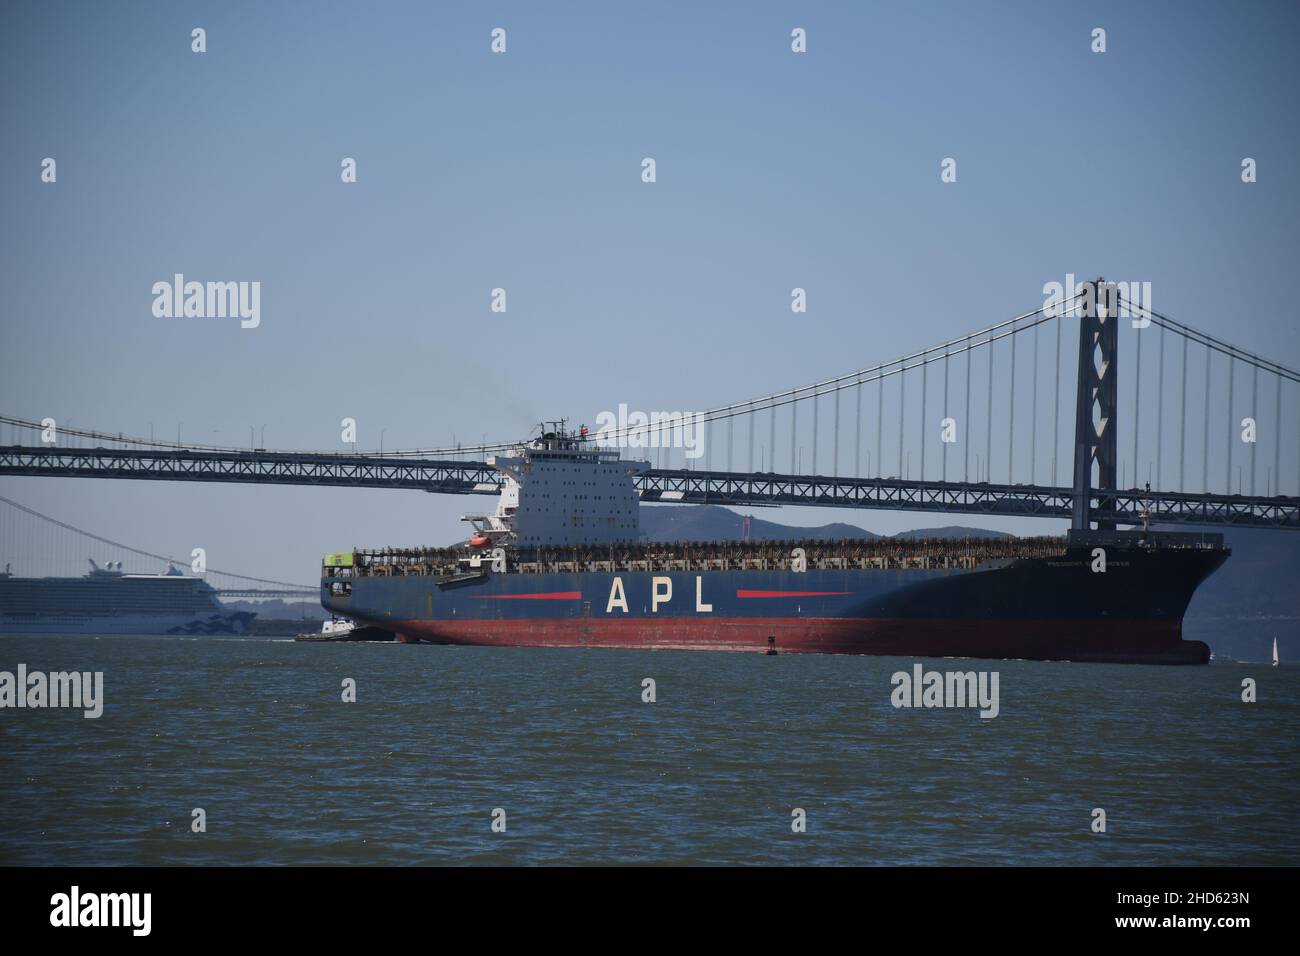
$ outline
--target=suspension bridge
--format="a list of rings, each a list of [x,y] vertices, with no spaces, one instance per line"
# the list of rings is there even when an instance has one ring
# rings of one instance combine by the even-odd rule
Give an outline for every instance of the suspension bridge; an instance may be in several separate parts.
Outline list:
[[[643,502],[699,504],[842,507],[1068,519],[1078,529],[1156,522],[1300,529],[1300,372],[1155,312],[1123,283],[1087,282],[1031,311],[930,348],[815,383],[698,412],[700,459],[666,440],[682,421],[647,419],[599,433],[599,441],[628,448],[631,457],[650,456],[650,467],[634,477]],[[407,489],[443,494],[497,494],[501,479],[485,458],[519,445],[519,439],[475,445],[372,451],[285,451],[170,442],[86,429],[56,428],[31,418],[0,416],[0,423],[29,440],[0,448],[0,475],[248,483]]]

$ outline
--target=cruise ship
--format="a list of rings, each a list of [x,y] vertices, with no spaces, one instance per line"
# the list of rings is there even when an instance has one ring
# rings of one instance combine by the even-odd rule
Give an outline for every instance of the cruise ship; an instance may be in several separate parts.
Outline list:
[[[161,574],[124,574],[120,562],[107,562],[102,568],[91,559],[89,572],[83,577],[22,577],[0,571],[0,634],[59,634],[242,635],[249,633],[255,613],[229,611],[220,604],[213,588],[201,579],[184,575],[171,565]]]
[[[1208,663],[1208,645],[1182,639],[1182,618],[1195,589],[1230,557],[1221,535],[1133,530],[1072,531],[1066,536],[1028,539],[773,543],[697,542],[652,545],[641,540],[635,474],[649,464],[629,460],[561,427],[490,461],[503,478],[496,512],[464,516],[473,529],[467,547],[357,550],[326,555],[321,580],[323,607],[358,624],[358,632],[403,641],[497,646],[608,647],[1183,664]]]

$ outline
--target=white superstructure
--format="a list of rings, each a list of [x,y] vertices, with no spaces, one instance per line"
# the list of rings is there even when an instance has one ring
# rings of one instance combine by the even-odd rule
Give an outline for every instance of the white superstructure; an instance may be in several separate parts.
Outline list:
[[[470,545],[480,548],[506,546],[523,549],[572,545],[604,545],[639,541],[639,495],[633,483],[633,476],[649,467],[649,462],[622,459],[619,451],[600,449],[584,432],[569,434],[560,421],[552,431],[544,428],[538,438],[505,454],[487,460],[505,479],[495,513],[462,516],[475,528]]]

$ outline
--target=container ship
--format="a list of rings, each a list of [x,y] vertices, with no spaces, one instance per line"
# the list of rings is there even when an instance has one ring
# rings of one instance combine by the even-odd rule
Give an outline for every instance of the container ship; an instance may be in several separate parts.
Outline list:
[[[641,541],[635,475],[648,466],[559,428],[489,461],[503,479],[495,513],[465,515],[473,530],[467,546],[452,548],[356,550],[325,555],[322,568],[322,605],[356,623],[358,637],[460,645],[636,648],[1177,664],[1207,664],[1208,645],[1182,639],[1182,618],[1195,590],[1230,554],[1220,535],[1148,531],[1072,531],[1064,537],[960,540],[651,544]]]
[[[220,604],[212,587],[200,579],[183,575],[171,565],[161,574],[123,573],[120,563],[106,562],[103,568],[90,559],[90,569],[84,577],[21,577],[0,571],[0,634],[77,634],[212,635],[243,635],[249,633],[255,613],[229,611]]]

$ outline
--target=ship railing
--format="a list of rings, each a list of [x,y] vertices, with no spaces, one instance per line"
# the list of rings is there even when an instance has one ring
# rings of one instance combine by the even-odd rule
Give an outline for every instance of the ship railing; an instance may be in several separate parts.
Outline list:
[[[1064,537],[1009,539],[936,539],[741,543],[727,542],[693,542],[672,546],[652,544],[564,548],[537,548],[510,552],[507,557],[507,571],[525,573],[640,572],[694,572],[752,570],[792,570],[796,562],[795,549],[802,549],[807,569],[830,570],[973,568],[984,562],[1062,555],[1067,547]],[[355,551],[351,568],[326,568],[326,577],[369,576],[450,576],[464,573],[464,559],[479,553],[463,548],[417,548]],[[483,557],[483,570],[490,570],[490,558]]]
[[[1142,531],[1138,530],[1120,531],[1078,531],[1072,530],[1067,537],[1072,545],[1085,547],[1104,546],[1130,546],[1137,545],[1165,550],[1193,549],[1198,550],[1221,550],[1225,546],[1223,533],[1196,531]]]

